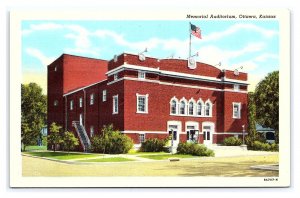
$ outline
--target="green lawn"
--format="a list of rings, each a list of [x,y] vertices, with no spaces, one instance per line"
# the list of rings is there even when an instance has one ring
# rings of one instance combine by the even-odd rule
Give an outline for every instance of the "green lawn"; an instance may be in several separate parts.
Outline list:
[[[37,150],[45,150],[46,151],[47,150],[47,146],[26,146],[25,150],[26,148],[26,151]]]
[[[132,155],[141,155],[156,154],[168,154],[165,152],[145,152],[133,151],[129,151],[129,153],[127,154]]]
[[[158,155],[142,155],[138,156],[140,157],[156,160],[165,160],[171,158],[196,158],[197,156],[188,155],[178,154],[160,154]]]
[[[53,152],[48,151],[44,152],[24,152],[25,154],[29,154],[34,156],[50,158],[54,159],[63,160],[79,159],[86,158],[97,157],[102,156],[104,155],[95,154],[71,153],[68,154],[67,152]]]
[[[113,157],[109,158],[100,158],[85,160],[80,160],[80,162],[120,162],[131,161],[135,161],[135,160],[122,157]]]

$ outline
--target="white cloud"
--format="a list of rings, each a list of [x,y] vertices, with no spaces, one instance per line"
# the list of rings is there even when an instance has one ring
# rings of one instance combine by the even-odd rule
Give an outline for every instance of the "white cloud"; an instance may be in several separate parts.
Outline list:
[[[278,59],[278,55],[270,53],[266,53],[262,54],[256,57],[254,60],[260,62],[264,62],[270,59]]]
[[[229,65],[230,61],[232,63],[234,58],[237,58],[246,54],[253,52],[258,52],[264,49],[265,44],[263,43],[257,42],[259,43],[251,43],[247,45],[243,48],[238,50],[225,50],[213,45],[205,46],[201,47],[198,51],[199,57],[199,61],[209,64],[215,65],[216,64],[220,62],[222,63],[222,67],[225,68],[230,68],[234,67]],[[253,68],[255,64],[249,64],[252,65],[249,69]]]
[[[260,27],[253,24],[239,23],[231,26],[227,29],[223,31],[218,32],[214,32],[206,36],[204,36],[202,41],[205,42],[209,42],[218,40],[223,38],[234,34],[240,31],[245,30],[256,32],[262,34],[264,37],[269,38],[279,33],[276,31],[263,28]]]
[[[31,56],[36,58],[41,62],[43,66],[48,66],[54,59],[55,58],[51,57],[50,58],[44,55],[40,50],[33,48],[26,48],[26,53]]]
[[[40,24],[34,24],[30,25],[29,29],[24,29],[22,32],[23,35],[28,35],[36,31],[44,31],[53,30],[62,29],[63,27],[64,26],[56,23],[42,23]]]

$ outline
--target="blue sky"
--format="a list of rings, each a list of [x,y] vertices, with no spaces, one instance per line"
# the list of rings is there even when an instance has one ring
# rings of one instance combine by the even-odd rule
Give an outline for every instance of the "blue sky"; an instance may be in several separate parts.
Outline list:
[[[22,21],[22,61],[23,83],[36,82],[41,85],[46,94],[47,65],[64,53],[103,59],[107,60],[112,59],[115,54],[119,54],[126,52],[138,53],[142,51],[147,47],[149,52],[145,55],[162,58],[172,55],[177,58],[188,58],[189,28],[189,21],[79,21],[46,21],[37,20],[35,21]],[[192,36],[192,54],[198,53],[197,61],[215,65],[221,62],[220,69],[233,69],[243,66],[241,71],[248,72],[249,75],[250,91],[252,91],[257,83],[268,73],[279,69],[279,25],[277,21],[249,20],[245,21],[241,20],[196,20],[191,22],[202,30],[202,40]]]

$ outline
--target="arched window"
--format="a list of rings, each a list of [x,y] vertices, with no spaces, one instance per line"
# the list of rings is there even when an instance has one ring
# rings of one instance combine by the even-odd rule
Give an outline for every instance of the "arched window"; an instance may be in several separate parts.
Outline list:
[[[205,104],[205,116],[212,116],[212,104],[210,100],[207,100]]]
[[[179,112],[182,116],[183,115],[186,113],[186,102],[185,101],[181,101],[180,103]]]
[[[201,102],[199,101],[197,104],[197,115],[201,116],[202,114],[202,107],[203,109],[202,105],[203,106]]]
[[[175,97],[171,98],[170,103],[170,113],[171,115],[175,115],[178,114],[178,99],[174,96]]]
[[[194,115],[194,102],[192,101],[189,102],[188,114],[190,115]]]
[[[171,114],[177,114],[177,101],[174,99],[172,99],[171,102]]]

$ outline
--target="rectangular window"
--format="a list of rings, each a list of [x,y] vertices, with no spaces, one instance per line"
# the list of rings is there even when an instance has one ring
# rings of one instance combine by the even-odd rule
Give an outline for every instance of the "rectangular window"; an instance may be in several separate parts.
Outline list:
[[[90,126],[90,137],[93,137],[94,135],[94,126]]]
[[[90,95],[90,105],[93,105],[94,103],[94,93]]]
[[[141,79],[145,79],[146,75],[147,74],[143,71],[138,71],[138,78]]]
[[[239,91],[240,90],[240,86],[238,84],[234,84],[234,91]]]
[[[233,103],[233,118],[240,119],[241,117],[241,103]]]
[[[118,78],[118,73],[114,74],[114,80],[117,80]]]
[[[102,92],[102,100],[104,103],[107,99],[107,92],[108,91],[104,90]]]
[[[144,95],[142,95],[136,94],[137,98],[137,113],[148,113],[148,94]]]
[[[70,102],[70,110],[73,110],[73,104],[74,106],[73,102],[74,103],[72,99]]]
[[[79,99],[79,107],[81,108],[83,105],[83,100],[81,96]]]
[[[145,134],[139,134],[139,142],[141,143],[145,142]]]
[[[114,95],[116,96],[113,96],[113,114],[118,114],[118,95]]]

